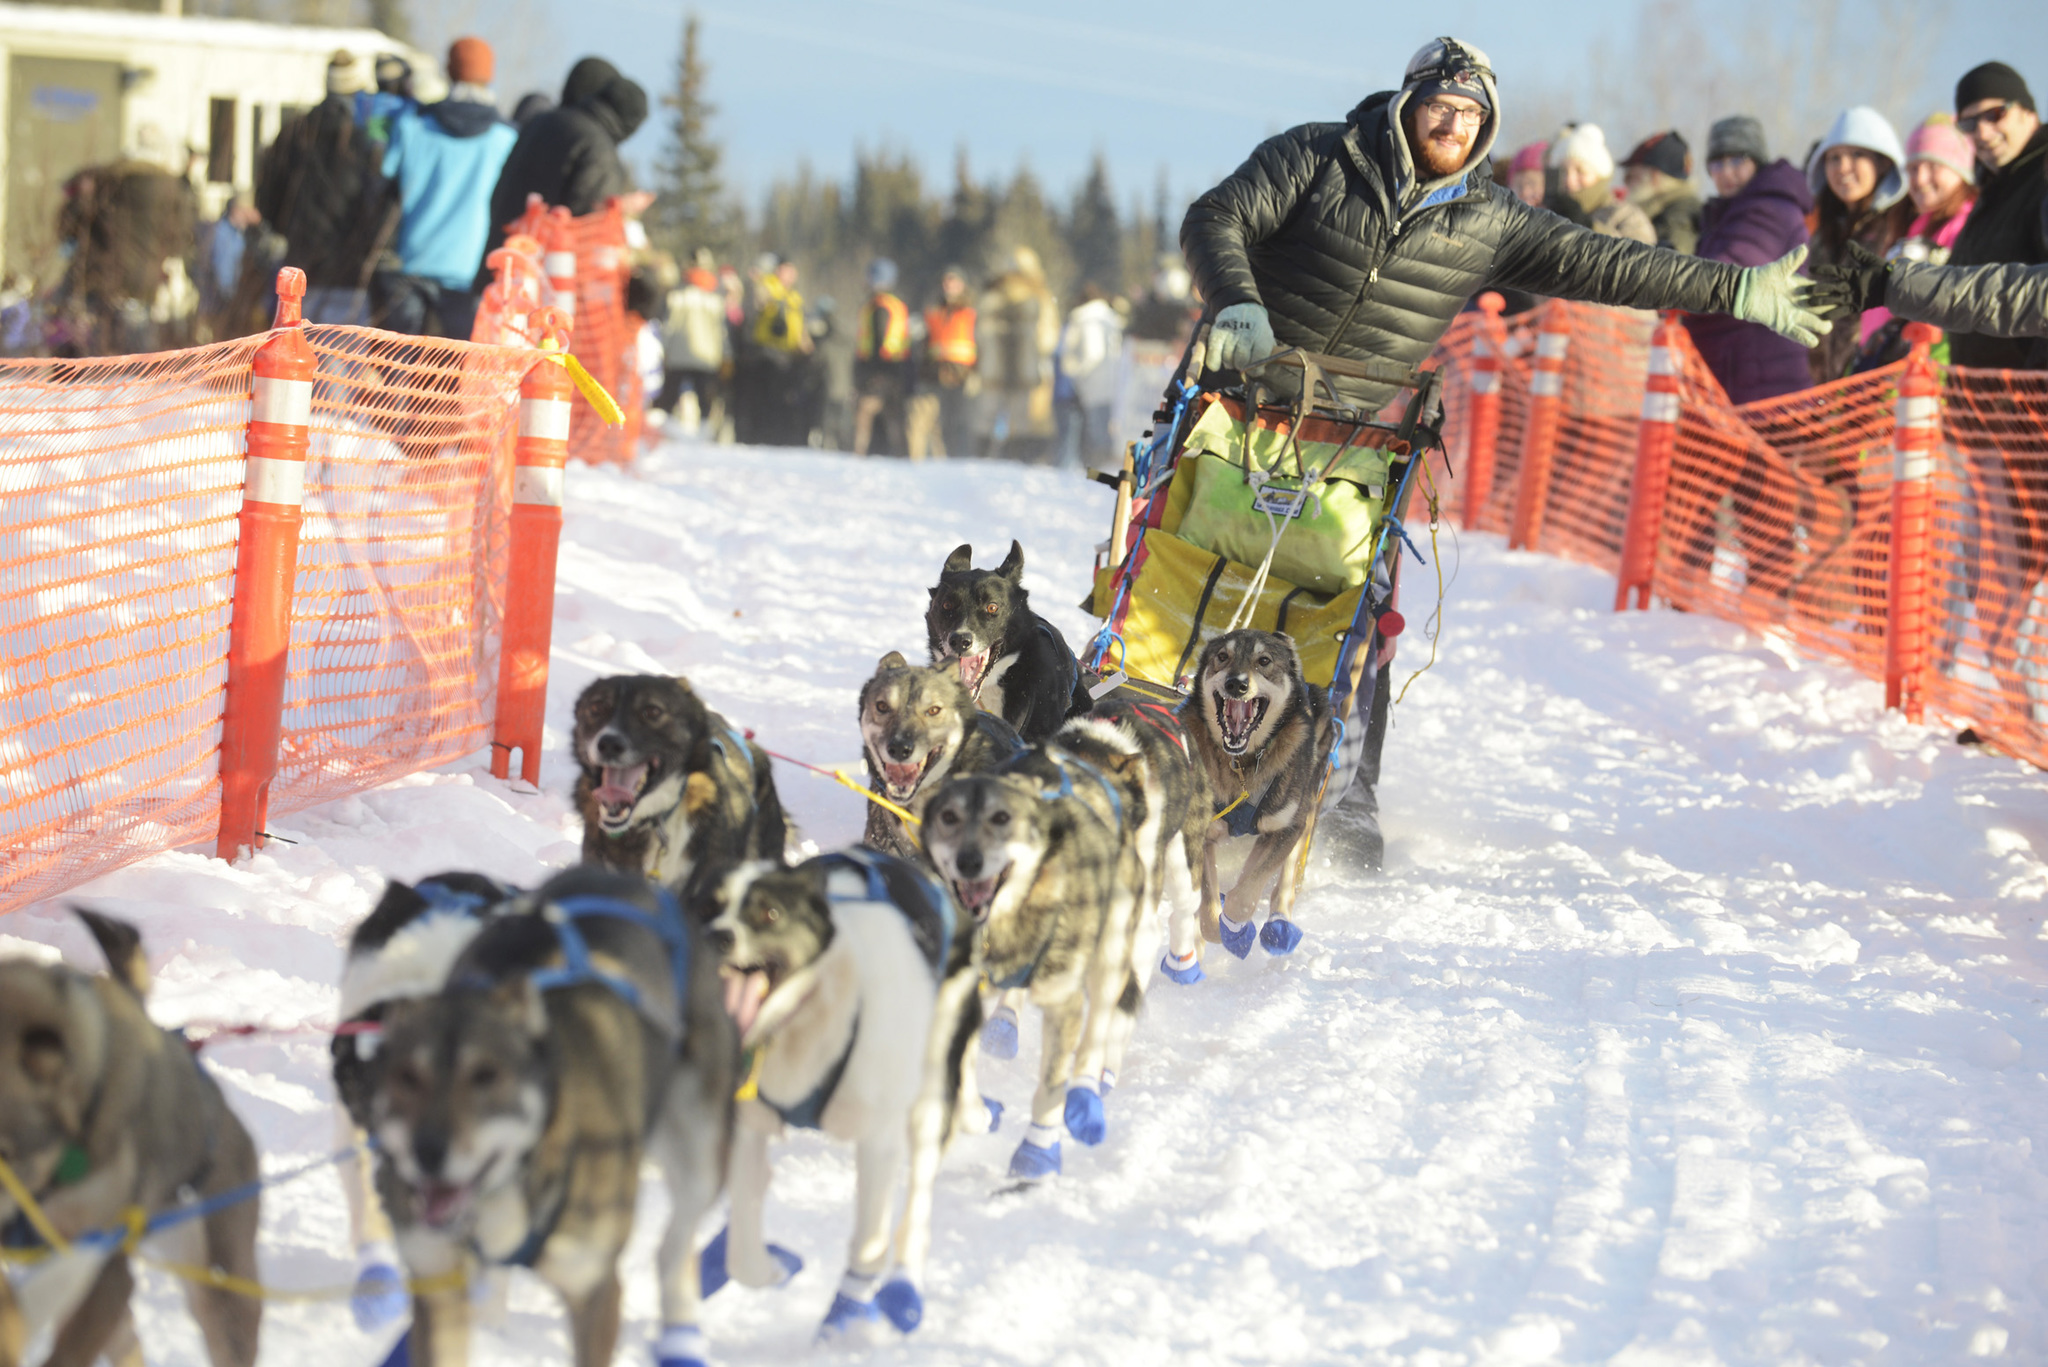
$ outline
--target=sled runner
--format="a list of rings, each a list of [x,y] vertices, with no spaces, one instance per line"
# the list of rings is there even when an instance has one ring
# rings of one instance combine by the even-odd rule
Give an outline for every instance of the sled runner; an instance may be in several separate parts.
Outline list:
[[[1089,610],[1104,623],[1082,656],[1098,695],[1117,685],[1173,703],[1185,695],[1204,643],[1239,627],[1285,633],[1294,640],[1306,680],[1329,690],[1337,738],[1321,806],[1326,811],[1346,792],[1358,770],[1379,677],[1404,623],[1396,610],[1402,518],[1427,449],[1441,442],[1440,374],[1376,360],[1352,361],[1290,348],[1245,368],[1237,384],[1221,383],[1236,372],[1204,373],[1205,329],[1145,438],[1126,449],[1111,537],[1100,549]],[[1367,380],[1407,390],[1397,420],[1344,402],[1329,381],[1333,378]]]

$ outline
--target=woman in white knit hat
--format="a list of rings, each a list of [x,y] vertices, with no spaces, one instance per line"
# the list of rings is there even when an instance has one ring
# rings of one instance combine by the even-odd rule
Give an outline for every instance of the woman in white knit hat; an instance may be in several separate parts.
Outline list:
[[[1619,197],[1614,184],[1615,162],[1601,129],[1593,123],[1568,124],[1550,144],[1546,156],[1549,167],[1558,173],[1558,191],[1545,205],[1572,221],[1602,234],[1619,236],[1654,245],[1657,239],[1655,228],[1641,208]]]

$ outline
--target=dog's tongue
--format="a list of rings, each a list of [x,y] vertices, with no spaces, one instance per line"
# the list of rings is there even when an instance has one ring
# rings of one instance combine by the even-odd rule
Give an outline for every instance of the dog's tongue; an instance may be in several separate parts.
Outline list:
[[[986,650],[976,654],[959,657],[959,673],[963,685],[978,696],[978,691],[983,674],[987,666],[989,654]]]
[[[467,1192],[465,1187],[447,1183],[431,1182],[421,1192],[424,1218],[431,1227],[445,1225],[457,1212]]]
[[[956,889],[961,901],[971,912],[980,913],[992,900],[996,882],[994,877],[973,881],[963,881],[956,883]]]
[[[883,764],[883,771],[886,784],[893,790],[903,792],[915,786],[922,769],[922,764],[915,762],[903,764]]]
[[[725,1006],[743,1036],[750,1030],[769,991],[768,975],[760,970],[744,973],[726,970],[721,974]]]
[[[1256,700],[1226,700],[1224,704],[1225,726],[1234,733],[1242,733],[1248,731],[1252,724],[1256,704]]]
[[[629,768],[601,767],[601,783],[593,792],[594,799],[603,806],[610,807],[630,806],[636,801],[647,770],[645,763]]]

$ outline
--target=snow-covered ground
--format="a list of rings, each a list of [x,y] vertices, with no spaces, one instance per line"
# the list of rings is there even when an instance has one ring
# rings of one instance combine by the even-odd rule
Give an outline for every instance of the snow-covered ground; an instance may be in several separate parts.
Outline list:
[[[1908,1363],[2048,1358],[2048,1166],[2031,1141],[2048,1119],[2048,779],[1882,713],[1878,687],[1728,624],[1669,612],[1614,616],[1607,577],[1468,538],[1447,604],[1443,656],[1395,712],[1382,793],[1390,845],[1383,877],[1315,868],[1298,910],[1309,937],[1293,960],[1209,958],[1205,985],[1156,984],[1097,1151],[1066,1144],[1066,1174],[1052,1190],[996,1196],[1018,1126],[958,1148],[942,1173],[927,1321],[911,1340],[814,1353],[823,1360],[1002,1364],[1335,1362]],[[598,673],[673,669],[773,748],[820,762],[855,762],[855,690],[881,654],[920,647],[924,588],[955,543],[972,540],[985,564],[1021,538],[1038,603],[1079,641],[1089,553],[1108,522],[1108,491],[1045,471],[671,446],[630,474],[572,471],[549,719],[559,748],[575,691]],[[291,840],[233,869],[191,852],[155,857],[72,895],[141,922],[157,969],[159,1020],[331,1020],[341,941],[390,876],[466,867],[529,882],[576,856],[567,756],[550,752],[539,792],[489,779],[481,757],[273,823]],[[769,1230],[810,1262],[786,1290],[721,1292],[706,1322],[720,1362],[761,1365],[803,1356],[842,1266],[853,1177],[846,1155],[808,1135],[781,1147]],[[277,1169],[332,1147],[324,1040],[286,1036],[218,1042],[207,1055]],[[339,1190],[325,1173],[273,1191],[264,1212],[265,1275],[281,1285],[334,1285],[350,1275]],[[389,1342],[357,1333],[344,1306],[277,1306],[266,1321],[266,1364],[369,1367]],[[566,1362],[566,1338],[550,1298],[522,1275],[478,1359],[491,1364]],[[785,767],[784,800],[821,845],[857,836],[859,798]],[[141,1324],[151,1363],[197,1367],[203,1355],[168,1281],[150,1273]],[[49,947],[95,962],[59,904],[46,904],[0,921],[0,950]],[[624,1361],[646,1361],[653,1196],[632,1261]],[[1018,1112],[1031,1090],[1025,1062],[984,1064],[986,1087]]]

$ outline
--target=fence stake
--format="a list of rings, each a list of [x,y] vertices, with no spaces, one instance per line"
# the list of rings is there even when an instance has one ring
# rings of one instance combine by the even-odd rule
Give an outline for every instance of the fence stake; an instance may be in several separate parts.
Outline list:
[[[561,205],[549,210],[543,227],[545,251],[543,266],[549,288],[544,300],[546,304],[559,310],[573,326],[576,315],[577,293],[577,259],[569,210]]]
[[[1500,382],[1505,334],[1499,320],[1506,304],[1501,294],[1488,290],[1476,300],[1482,316],[1472,357],[1470,385],[1461,523],[1465,530],[1475,530],[1491,490],[1495,470],[1500,414]]]
[[[512,750],[520,751],[522,781],[539,784],[558,551],[562,522],[563,487],[574,386],[565,367],[546,354],[534,363],[521,384],[519,432],[516,441],[505,616],[502,632],[491,772],[500,779],[508,777]],[[560,341],[567,341],[562,320],[557,316],[542,323]]]
[[[1633,591],[1638,609],[1648,609],[1653,586],[1680,404],[1677,360],[1674,351],[1679,326],[1677,313],[1664,313],[1653,336],[1630,492],[1629,508],[1619,569],[1615,611],[1626,610]]]
[[[1939,414],[1938,377],[1929,350],[1941,333],[1929,324],[1912,323],[1904,330],[1911,347],[1897,398],[1890,518],[1886,640],[1886,707],[1899,709],[1914,723],[1923,719],[1930,614],[1931,466]]]
[[[271,335],[255,354],[252,365],[252,417],[248,426],[244,501],[240,509],[219,764],[221,793],[217,856],[230,860],[260,847],[270,787],[278,768],[314,375],[317,361],[302,329],[301,306],[307,281],[301,269],[285,267],[277,277],[278,306]]]
[[[1509,549],[1534,549],[1542,526],[1562,408],[1562,376],[1569,340],[1570,318],[1566,301],[1553,301],[1546,306],[1538,337],[1530,384],[1530,402]]]

